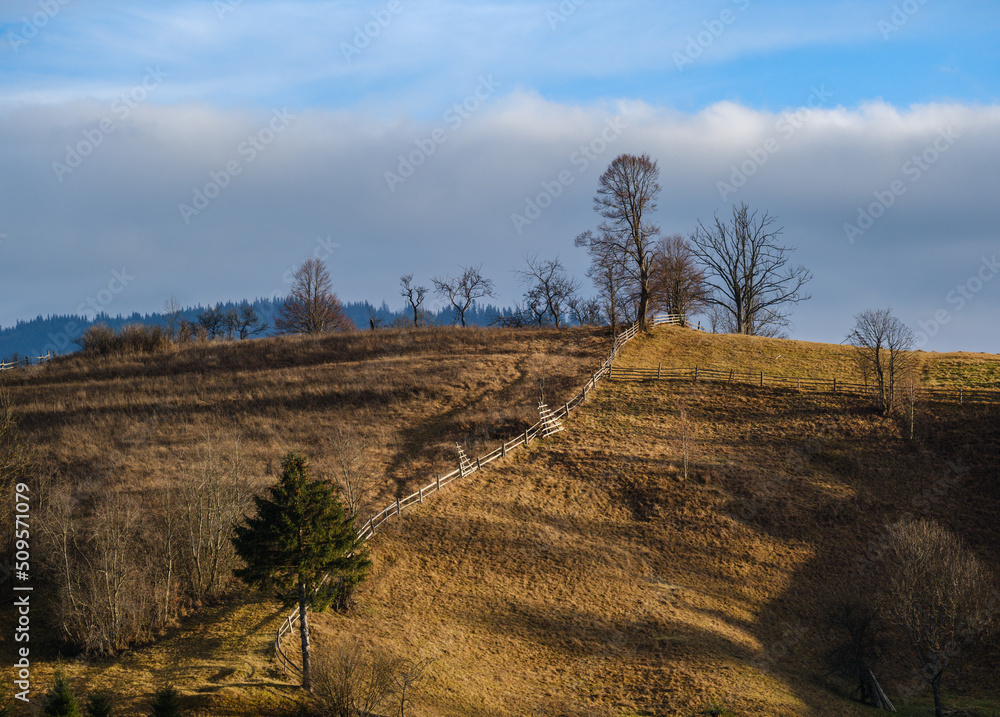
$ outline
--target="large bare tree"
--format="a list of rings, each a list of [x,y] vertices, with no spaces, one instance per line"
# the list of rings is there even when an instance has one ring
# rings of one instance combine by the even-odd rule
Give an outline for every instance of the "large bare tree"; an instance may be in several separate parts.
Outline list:
[[[984,637],[996,624],[997,607],[994,603],[995,584],[993,577],[959,538],[935,523],[925,520],[895,524],[889,528],[884,564],[878,588],[879,604],[885,615],[902,630],[919,663],[920,672],[930,684],[933,693],[936,717],[942,717],[941,682],[944,671],[960,650],[976,639]]]
[[[650,286],[653,245],[660,231],[658,226],[651,223],[651,215],[656,209],[659,190],[659,165],[647,155],[622,154],[615,158],[600,178],[594,201],[594,208],[603,219],[596,233],[590,231],[576,238],[576,245],[587,247],[599,275],[609,272],[607,265],[613,262],[619,264],[629,294],[634,297],[638,319],[644,328],[650,306]]]
[[[679,316],[683,326],[688,316],[704,308],[708,295],[704,273],[698,265],[693,252],[686,239],[678,233],[660,239],[654,247],[651,272],[651,303],[655,307]]]
[[[493,296],[494,285],[492,281],[481,274],[482,264],[471,267],[461,267],[462,273],[457,277],[440,279],[436,278],[432,279],[437,294],[451,303],[457,314],[462,327],[466,327],[466,313],[476,299]]]
[[[855,316],[855,326],[846,339],[855,349],[856,363],[866,385],[872,387],[877,408],[890,413],[896,404],[896,389],[904,375],[913,368],[914,362],[913,354],[914,336],[911,330],[887,308],[866,310]]]
[[[528,289],[524,296],[527,305],[540,324],[550,319],[558,329],[579,286],[579,282],[568,275],[558,257],[553,260],[540,260],[537,255],[525,256],[526,269],[516,271],[518,276]]]
[[[281,333],[291,333],[314,334],[332,331],[349,331],[355,328],[353,322],[347,317],[339,300],[332,290],[332,284],[329,273],[322,261],[317,258],[308,258],[294,273],[292,287],[288,296],[280,308],[274,320],[275,329]]]
[[[691,251],[705,269],[707,286],[712,290],[706,303],[719,307],[729,318],[728,324],[735,333],[750,335],[777,335],[788,323],[788,306],[810,298],[802,289],[813,278],[806,268],[789,263],[789,253],[795,249],[780,243],[781,228],[775,228],[775,218],[766,212],[760,213],[742,203],[733,206],[731,217],[727,222],[716,215],[713,226],[706,227],[702,222],[691,236]]]

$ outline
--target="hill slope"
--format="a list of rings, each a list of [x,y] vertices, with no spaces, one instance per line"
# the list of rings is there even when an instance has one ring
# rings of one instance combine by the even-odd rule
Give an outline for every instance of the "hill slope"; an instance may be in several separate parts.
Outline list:
[[[355,638],[398,654],[435,658],[415,698],[415,715],[693,715],[712,701],[727,704],[739,715],[866,714],[824,676],[821,655],[828,642],[825,619],[829,598],[877,543],[884,524],[906,513],[927,514],[960,534],[996,570],[1000,534],[992,518],[1000,507],[1000,428],[994,408],[937,404],[919,406],[913,443],[894,420],[874,415],[858,397],[685,382],[604,383],[561,433],[455,484],[391,524],[372,544],[375,567],[353,614],[316,616],[318,646]],[[244,433],[258,471],[290,444],[324,454],[326,433],[339,421],[391,436],[379,459],[390,477],[384,495],[453,463],[452,442],[463,439],[471,454],[533,421],[536,380],[545,370],[547,395],[571,395],[600,361],[607,339],[596,332],[462,332],[394,334],[198,348],[183,354],[106,366],[71,363],[11,387],[46,466],[101,475],[103,451],[88,452],[88,440],[114,448],[116,469],[149,486],[182,478],[169,456],[185,452],[193,460],[204,430]],[[221,608],[124,660],[71,666],[82,680],[114,679],[137,696],[168,676],[207,714],[278,713],[297,693],[266,657],[277,616],[265,600]],[[749,356],[800,356],[791,374],[839,364],[843,347],[702,334],[669,327],[624,348],[622,365],[750,364]],[[949,700],[1000,705],[993,679],[998,650],[970,652],[945,684]],[[889,664],[881,676],[894,700],[909,682],[905,669]],[[992,370],[987,359],[965,359],[976,376]],[[240,626],[237,641],[224,625]]]

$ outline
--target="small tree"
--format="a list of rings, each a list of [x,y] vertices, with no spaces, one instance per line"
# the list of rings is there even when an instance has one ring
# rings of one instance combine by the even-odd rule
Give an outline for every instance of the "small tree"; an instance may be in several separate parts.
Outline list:
[[[605,231],[599,238],[591,231],[587,231],[575,238],[575,245],[587,249],[591,257],[591,265],[586,274],[592,280],[598,292],[598,300],[613,332],[617,333],[618,324],[628,321],[629,306],[635,304],[635,296],[629,289],[624,259],[612,237]]]
[[[79,705],[73,693],[68,680],[60,668],[55,674],[55,679],[52,686],[42,699],[42,706],[43,714],[47,717],[80,717]]]
[[[679,233],[660,239],[655,246],[651,263],[651,302],[653,306],[680,317],[681,325],[686,326],[688,316],[704,308],[708,295],[703,272],[697,264],[689,243]]]
[[[407,274],[400,278],[402,290],[401,295],[407,299],[413,311],[413,323],[414,327],[419,327],[423,312],[422,313],[421,307],[427,291],[426,287],[413,285],[413,274]]]
[[[312,691],[310,647],[307,607],[322,611],[347,587],[356,584],[367,572],[370,562],[353,526],[353,518],[346,515],[330,483],[309,478],[305,456],[290,452],[282,460],[282,475],[277,485],[270,488],[267,496],[255,496],[256,514],[245,518],[244,525],[237,526],[233,541],[237,552],[247,565],[235,573],[249,585],[266,590],[273,590],[286,605],[298,604],[303,666],[303,688]]]
[[[353,322],[347,317],[339,300],[332,290],[332,284],[329,273],[322,261],[316,258],[309,258],[294,272],[292,288],[274,320],[275,329],[282,333],[315,334],[332,331],[349,331],[355,328]]]
[[[164,304],[164,316],[166,320],[166,330],[168,337],[171,341],[177,340],[181,326],[181,322],[183,319],[181,307],[175,296],[171,296]]]
[[[214,307],[210,307],[204,310],[198,317],[198,325],[204,329],[207,334],[209,339],[212,340],[223,334],[226,329],[226,311],[220,302]]]
[[[941,682],[944,671],[961,647],[987,634],[995,623],[996,613],[992,602],[993,580],[989,573],[958,537],[932,522],[922,519],[914,522],[894,524],[889,530],[882,579],[878,587],[879,603],[887,618],[901,629],[919,662],[921,673],[932,688],[936,717],[942,717]]]
[[[88,698],[86,705],[86,711],[87,717],[112,717],[113,713],[114,702],[112,694],[108,690],[101,689],[91,693]]]
[[[847,341],[856,348],[855,356],[858,368],[866,385],[871,383],[877,408],[889,413],[897,403],[896,390],[902,378],[913,366],[913,350],[914,339],[912,331],[891,313],[891,309],[865,310],[855,316],[855,327],[847,337]]]
[[[173,685],[168,685],[157,690],[154,694],[152,705],[151,717],[180,717],[183,713],[180,703],[180,697],[178,692]]]
[[[472,267],[462,267],[462,273],[459,277],[440,279],[436,278],[432,280],[435,286],[435,291],[440,297],[448,300],[456,311],[462,327],[466,327],[466,313],[476,299],[493,296],[494,286],[493,282],[481,274],[482,265]]]
[[[527,285],[528,289],[524,296],[526,304],[540,325],[549,318],[558,329],[580,284],[568,275],[558,257],[553,260],[542,261],[535,256],[525,256],[526,268],[517,272],[523,284]]]

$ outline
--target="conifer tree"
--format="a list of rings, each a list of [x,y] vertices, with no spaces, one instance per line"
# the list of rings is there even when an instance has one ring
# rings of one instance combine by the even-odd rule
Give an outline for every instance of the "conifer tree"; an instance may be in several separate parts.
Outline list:
[[[179,717],[183,714],[180,705],[180,700],[179,693],[173,685],[168,685],[156,691],[152,704],[151,717]]]
[[[106,690],[102,689],[92,692],[89,696],[86,705],[86,713],[87,717],[112,717],[114,702],[112,694]]]
[[[73,694],[68,680],[61,670],[56,670],[54,684],[45,695],[42,701],[43,714],[47,717],[80,717],[80,711],[78,702]]]
[[[303,689],[312,690],[309,632],[307,608],[321,611],[338,598],[345,585],[353,585],[362,579],[370,566],[370,562],[353,526],[353,518],[347,515],[330,483],[309,478],[306,457],[290,452],[282,460],[282,475],[277,484],[268,489],[267,495],[254,497],[256,515],[246,517],[244,525],[237,526],[233,541],[236,550],[247,566],[235,572],[238,577],[253,587],[274,592],[287,605],[298,604],[303,667]]]

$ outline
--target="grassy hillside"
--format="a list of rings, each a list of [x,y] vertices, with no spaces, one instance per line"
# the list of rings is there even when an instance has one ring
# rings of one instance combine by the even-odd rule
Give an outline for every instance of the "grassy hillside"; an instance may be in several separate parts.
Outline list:
[[[319,647],[348,639],[435,661],[415,698],[414,715],[693,715],[715,702],[741,715],[861,715],[869,712],[846,699],[842,686],[825,675],[820,655],[830,642],[825,620],[830,599],[877,544],[885,524],[906,513],[928,515],[958,533],[999,574],[1000,531],[993,518],[1000,509],[1000,424],[994,408],[937,404],[919,406],[914,442],[894,419],[877,416],[857,397],[685,382],[607,383],[567,423],[568,430],[448,488],[373,540],[374,571],[352,615],[321,614],[315,622]],[[599,332],[463,332],[448,330],[193,348],[171,355],[103,365],[68,362],[22,378],[11,389],[43,466],[141,486],[182,479],[177,454],[194,459],[205,432],[243,435],[258,473],[288,447],[304,447],[322,463],[326,432],[345,419],[371,436],[386,435],[381,461],[388,476],[386,495],[453,462],[452,443],[462,439],[470,453],[532,421],[537,378],[545,373],[547,394],[569,396],[600,361],[608,342]],[[292,706],[297,692],[266,657],[277,619],[271,603],[249,599],[201,613],[156,644],[117,661],[72,662],[67,670],[83,681],[112,680],[138,701],[165,678],[173,679],[200,714],[281,714]],[[714,365],[804,376],[827,370],[853,380],[845,347],[699,333],[668,327],[625,347],[622,365]],[[944,687],[951,704],[1000,711],[995,671],[1000,649],[968,650]],[[924,376],[944,383],[993,376],[997,358],[925,354]],[[905,668],[889,664],[882,677],[890,696],[897,700],[909,681]],[[919,690],[906,700],[911,715],[928,700]]]

